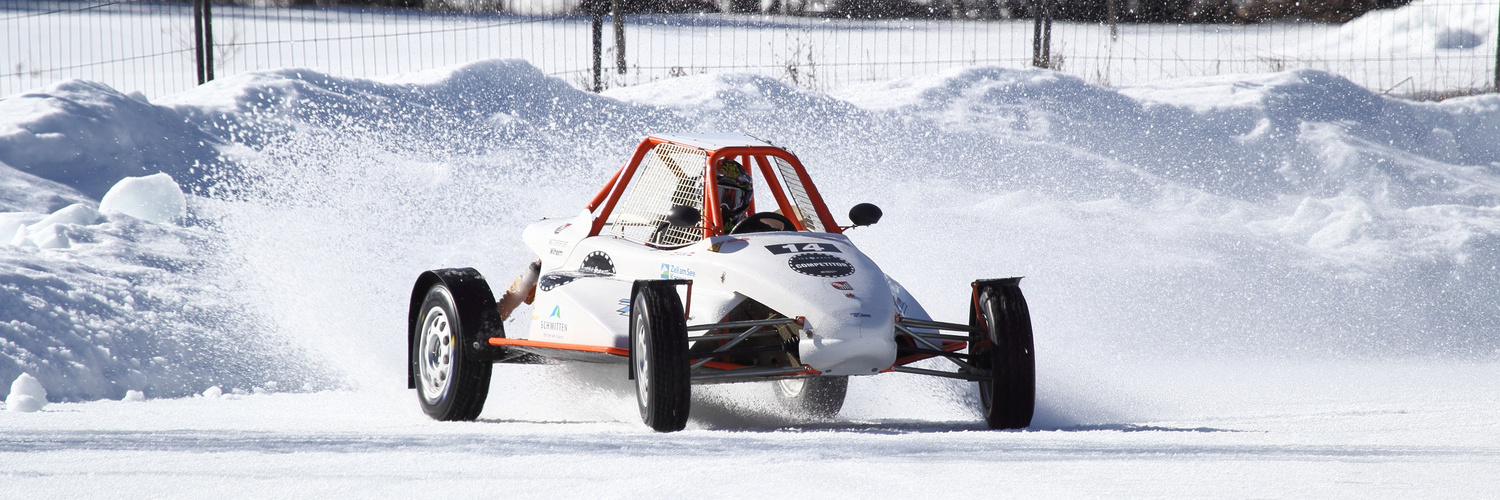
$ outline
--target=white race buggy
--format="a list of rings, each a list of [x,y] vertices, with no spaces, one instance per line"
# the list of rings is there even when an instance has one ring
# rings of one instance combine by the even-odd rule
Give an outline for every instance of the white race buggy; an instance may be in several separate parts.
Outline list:
[[[1029,426],[1034,409],[1034,353],[1029,313],[1016,278],[973,281],[968,324],[933,322],[918,302],[841,234],[848,228],[876,223],[881,211],[865,203],[850,210],[851,226],[838,226],[798,158],[781,148],[738,134],[649,136],[578,216],[531,223],[521,237],[540,259],[497,301],[483,276],[470,268],[422,272],[413,289],[409,310],[408,381],[427,415],[440,420],[473,420],[480,414],[488,393],[492,363],[531,363],[550,360],[624,363],[635,384],[643,422],[657,431],[678,431],[687,424],[692,384],[767,381],[774,383],[781,401],[797,412],[822,418],[836,415],[842,406],[849,377],[893,371],[977,381],[984,418],[991,428],[1010,429]],[[507,337],[503,318],[521,300],[534,306],[528,334]],[[727,168],[755,183],[745,212],[723,177]],[[951,361],[957,371],[911,367],[910,363],[936,357]],[[776,205],[772,211],[757,212],[756,201]]]

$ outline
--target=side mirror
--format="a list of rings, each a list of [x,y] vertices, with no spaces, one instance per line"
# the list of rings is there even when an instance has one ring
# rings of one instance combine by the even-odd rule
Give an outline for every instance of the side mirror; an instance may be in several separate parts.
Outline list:
[[[688,228],[696,226],[701,220],[701,215],[700,211],[691,207],[683,205],[676,205],[671,208],[667,217],[667,222],[671,225],[677,227]]]
[[[866,203],[860,203],[851,208],[849,214],[849,218],[854,226],[866,226],[875,224],[880,220],[883,214],[880,208],[872,204]]]

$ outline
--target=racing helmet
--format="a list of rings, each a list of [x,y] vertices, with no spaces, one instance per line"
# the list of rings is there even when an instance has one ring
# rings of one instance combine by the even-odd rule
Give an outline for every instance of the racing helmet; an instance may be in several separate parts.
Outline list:
[[[727,158],[721,161],[717,169],[716,183],[721,214],[724,219],[727,229],[744,218],[749,207],[753,191],[753,187],[751,177],[737,161]]]

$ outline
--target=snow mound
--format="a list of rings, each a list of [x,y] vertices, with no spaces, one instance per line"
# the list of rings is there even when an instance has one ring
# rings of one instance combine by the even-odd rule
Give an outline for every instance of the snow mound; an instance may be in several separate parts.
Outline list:
[[[0,229],[9,229],[15,236],[0,247],[0,352],[0,379],[25,373],[37,374],[53,400],[119,399],[134,390],[156,398],[194,394],[213,384],[250,388],[281,381],[288,387],[319,386],[337,382],[331,379],[317,380],[319,369],[299,350],[263,332],[261,316],[235,302],[233,281],[222,277],[224,254],[211,229],[202,225],[182,226],[129,217],[103,217],[88,204],[79,203],[48,214],[17,212],[0,214]],[[139,192],[141,181],[125,180],[113,192]],[[156,177],[154,189],[174,185],[170,178]]]
[[[72,230],[79,226],[93,225],[100,217],[98,211],[82,203],[70,205],[42,218],[37,222],[16,229],[10,244],[17,246],[32,246],[45,249],[68,248],[72,246],[73,238],[78,234]],[[17,214],[10,217],[21,220],[26,214]]]
[[[1373,10],[1343,25],[1320,44],[1335,44],[1367,51],[1365,55],[1380,55],[1387,58],[1403,56],[1431,58],[1436,50],[1472,50],[1495,42],[1500,1],[1492,0],[1417,0],[1399,8]]]
[[[12,383],[8,394],[5,400],[7,410],[18,412],[36,412],[43,408],[47,402],[47,393],[39,381],[28,373],[21,373]]]
[[[127,177],[121,180],[104,195],[99,204],[99,211],[106,213],[120,213],[143,220],[158,223],[169,223],[182,218],[186,215],[186,199],[179,186],[169,174],[160,173],[143,177]]]
[[[96,200],[121,178],[166,172],[180,179],[196,179],[205,175],[204,170],[219,162],[219,148],[223,144],[173,109],[144,102],[99,83],[75,80],[68,80],[0,100],[0,161],[22,172],[70,187]]]
[[[17,170],[0,161],[0,212],[44,212],[49,213],[70,204],[87,201],[87,197],[70,187]],[[5,243],[11,233],[0,226],[0,243]]]

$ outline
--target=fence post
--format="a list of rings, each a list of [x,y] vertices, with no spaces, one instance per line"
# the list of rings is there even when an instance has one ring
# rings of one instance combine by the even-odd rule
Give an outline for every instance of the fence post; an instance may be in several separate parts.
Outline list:
[[[193,0],[193,13],[195,44],[195,56],[198,84],[201,85],[214,79],[212,23],[211,18],[211,0]]]
[[[1049,0],[1034,0],[1032,4],[1032,12],[1034,19],[1033,46],[1033,66],[1040,68],[1050,68],[1050,49],[1051,15]]]
[[[207,82],[203,60],[204,51],[203,36],[203,18],[202,16],[204,0],[194,0],[193,5],[194,38],[195,46],[195,64],[197,72],[197,84],[201,85]]]
[[[625,52],[625,24],[622,0],[612,0],[613,21],[615,37],[616,59],[617,72],[624,75],[627,71]]]
[[[591,15],[593,69],[593,92],[602,92],[602,13],[604,0],[587,0],[586,4]]]
[[[1107,14],[1111,40],[1114,41],[1118,40],[1118,4],[1119,0],[1106,0],[1107,6]]]
[[[214,40],[212,30],[212,17],[211,8],[213,0],[203,0],[203,32],[202,36],[203,56],[203,67],[205,68],[206,80],[211,81],[215,79],[214,70]]]

